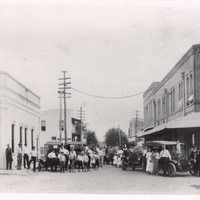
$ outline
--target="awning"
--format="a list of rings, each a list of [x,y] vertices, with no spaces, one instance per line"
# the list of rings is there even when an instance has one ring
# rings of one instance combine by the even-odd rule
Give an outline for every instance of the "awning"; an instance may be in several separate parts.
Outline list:
[[[167,129],[184,128],[193,128],[200,127],[200,113],[196,112],[194,112],[184,117],[181,117],[172,121],[165,123],[154,128],[148,131],[144,132],[142,132],[138,133],[138,137],[140,137],[154,133],[158,132],[162,130]]]

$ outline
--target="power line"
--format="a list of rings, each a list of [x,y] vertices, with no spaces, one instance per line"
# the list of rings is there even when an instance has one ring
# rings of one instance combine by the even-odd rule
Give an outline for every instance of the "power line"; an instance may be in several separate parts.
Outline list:
[[[116,97],[110,96],[101,96],[92,94],[79,90],[80,89],[70,88],[73,90],[80,93],[85,95],[94,97],[98,98],[107,99],[122,99],[129,98],[133,97],[138,96],[146,92],[146,91],[138,93],[132,94],[133,95],[121,96]]]

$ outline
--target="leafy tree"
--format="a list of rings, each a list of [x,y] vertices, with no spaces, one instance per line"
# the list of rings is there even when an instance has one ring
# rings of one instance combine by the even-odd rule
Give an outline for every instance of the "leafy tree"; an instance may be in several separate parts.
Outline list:
[[[96,133],[93,131],[88,130],[86,135],[86,139],[87,145],[96,144],[94,145],[98,144],[98,139],[97,141]]]
[[[105,135],[105,142],[107,145],[112,147],[116,145],[119,145],[120,137],[119,137],[121,134],[121,144],[124,145],[122,144],[127,144],[128,140],[126,134],[120,129],[116,128],[112,128],[108,130]]]

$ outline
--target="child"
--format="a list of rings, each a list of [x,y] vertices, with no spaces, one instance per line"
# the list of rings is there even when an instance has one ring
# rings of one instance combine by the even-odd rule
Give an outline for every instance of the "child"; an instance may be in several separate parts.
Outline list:
[[[84,170],[87,171],[89,170],[88,167],[89,158],[86,152],[85,152],[83,156],[83,162]]]
[[[83,172],[83,158],[82,153],[79,153],[78,158],[77,156],[78,166],[78,172],[80,172],[80,168],[81,168]]]
[[[115,152],[113,159],[113,165],[116,166],[117,166],[117,154]]]
[[[60,165],[60,173],[64,172],[63,173],[66,171],[65,170],[65,165],[66,159],[63,151],[60,151],[59,157]]]
[[[95,154],[95,168],[98,170],[100,163],[100,158],[99,154]]]

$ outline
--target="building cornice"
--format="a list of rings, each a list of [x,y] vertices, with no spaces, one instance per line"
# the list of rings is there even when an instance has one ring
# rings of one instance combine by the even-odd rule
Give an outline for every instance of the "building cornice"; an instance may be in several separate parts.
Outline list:
[[[0,74],[6,75],[7,76],[12,79],[12,80],[18,84],[26,90],[32,94],[36,97],[40,99],[42,99],[32,91],[25,86],[20,82],[17,80],[12,76],[6,72],[4,71],[0,71]]]
[[[181,67],[191,56],[195,54],[200,53],[200,44],[195,44],[197,45],[193,45],[182,57],[177,63],[167,74],[162,80],[158,86],[157,84],[157,87],[153,90],[152,94],[154,94],[170,79]]]

